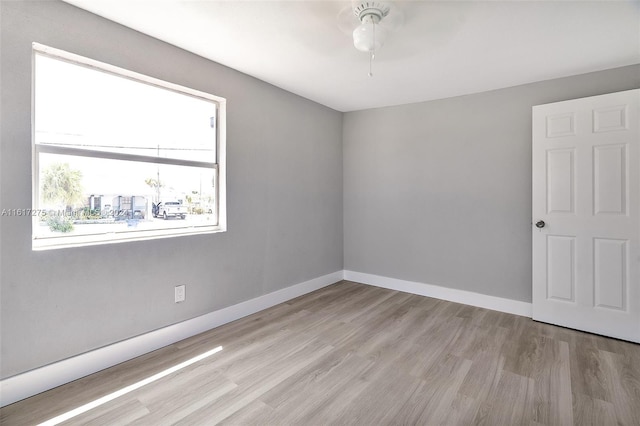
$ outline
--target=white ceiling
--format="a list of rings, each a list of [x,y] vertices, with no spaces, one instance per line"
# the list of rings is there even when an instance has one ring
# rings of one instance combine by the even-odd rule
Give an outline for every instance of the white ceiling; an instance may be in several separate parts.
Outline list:
[[[404,25],[391,35],[376,57],[373,77],[368,77],[368,55],[353,48],[351,36],[339,30],[337,16],[350,2],[326,0],[322,1],[104,0],[64,0],[67,2],[340,111],[347,111],[432,100],[640,63],[640,1],[625,0],[615,1],[410,1],[394,2],[404,13]]]

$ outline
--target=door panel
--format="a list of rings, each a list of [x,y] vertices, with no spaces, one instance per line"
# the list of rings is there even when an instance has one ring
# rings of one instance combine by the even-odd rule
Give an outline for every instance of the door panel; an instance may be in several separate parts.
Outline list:
[[[629,272],[626,264],[627,252],[627,245],[628,241],[597,238],[594,241],[594,248],[595,306],[598,307],[626,311],[626,278]]]
[[[626,145],[604,145],[604,146],[594,146],[594,212],[596,215],[601,214],[617,214],[622,215],[626,214],[627,195],[626,190],[628,177],[626,171]]]
[[[561,149],[559,150],[548,150],[547,153],[547,213],[574,213],[574,208],[575,195],[574,186],[574,149]]]
[[[628,130],[626,123],[627,123],[628,107],[626,104],[616,106],[603,108],[598,108],[593,110],[594,117],[593,128],[595,133],[599,133],[609,131],[613,131]]]
[[[640,89],[533,107],[533,224],[545,222],[544,228],[533,226],[533,319],[632,341],[640,342],[640,141],[639,122]]]
[[[575,289],[575,238],[566,236],[561,236],[547,235],[547,269],[548,273],[547,280],[547,298],[552,299],[561,300],[573,302]]]

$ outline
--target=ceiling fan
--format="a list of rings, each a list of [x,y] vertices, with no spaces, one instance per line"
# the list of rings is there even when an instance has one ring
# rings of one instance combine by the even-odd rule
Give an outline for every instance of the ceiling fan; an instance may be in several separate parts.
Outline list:
[[[356,49],[369,54],[369,60],[370,64],[369,73],[369,77],[373,76],[372,69],[372,64],[377,51],[381,48],[390,34],[401,26],[403,22],[403,13],[392,1],[365,0],[353,0],[350,5],[342,9],[338,15],[338,26],[344,32],[352,34],[354,45]]]

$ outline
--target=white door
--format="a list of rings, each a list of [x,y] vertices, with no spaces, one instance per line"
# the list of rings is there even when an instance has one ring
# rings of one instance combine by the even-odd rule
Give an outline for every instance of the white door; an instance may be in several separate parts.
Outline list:
[[[640,343],[640,145],[639,119],[640,89],[533,107],[533,319]]]

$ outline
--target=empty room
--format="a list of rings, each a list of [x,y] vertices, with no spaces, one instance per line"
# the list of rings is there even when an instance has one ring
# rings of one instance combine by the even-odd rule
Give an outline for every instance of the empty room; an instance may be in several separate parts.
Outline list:
[[[259,425],[640,425],[640,2],[633,0],[593,1],[436,1],[0,0],[0,425],[211,425],[216,424]]]

